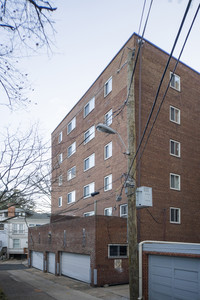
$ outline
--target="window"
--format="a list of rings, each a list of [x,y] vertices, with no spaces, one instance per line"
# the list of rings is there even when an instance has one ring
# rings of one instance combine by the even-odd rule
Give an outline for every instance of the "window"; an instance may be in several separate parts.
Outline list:
[[[105,160],[111,157],[112,155],[112,142],[111,142],[105,146],[104,149],[104,158]]]
[[[91,193],[93,193],[95,189],[95,185],[94,182],[89,184],[85,186],[84,187],[84,198],[86,198],[91,197]]]
[[[20,248],[20,240],[18,239],[13,239],[13,248]]]
[[[62,132],[59,133],[58,142],[61,143],[62,141]]]
[[[93,126],[87,130],[84,134],[84,144],[86,144],[87,143],[95,137],[95,126]]]
[[[76,166],[73,167],[67,171],[67,179],[68,181],[72,179],[76,176]]]
[[[112,174],[109,175],[105,177],[104,178],[104,191],[107,191],[112,189]]]
[[[112,108],[110,111],[105,114],[105,125],[110,126],[112,123]]]
[[[93,216],[95,214],[94,211],[92,211],[84,213],[84,217]]]
[[[94,97],[85,105],[84,110],[84,117],[86,117],[95,107],[95,98]]]
[[[180,143],[176,141],[172,140],[170,140],[170,154],[174,156],[180,157]]]
[[[61,174],[58,178],[58,185],[61,186],[62,184],[62,176]]]
[[[0,230],[4,230],[4,224],[0,223]]]
[[[75,191],[71,191],[73,192],[68,193],[67,198],[67,202],[68,204],[74,202],[75,202]]]
[[[95,166],[95,154],[94,153],[88,157],[84,160],[84,171],[86,171],[91,168]]]
[[[175,123],[180,124],[180,110],[172,106],[170,106],[170,121],[174,122]]]
[[[12,230],[13,234],[24,234],[24,224],[12,224]]]
[[[104,97],[106,97],[112,90],[112,77],[110,77],[106,83],[104,85]]]
[[[170,79],[171,79],[170,83],[170,87],[171,87],[177,90],[178,91],[180,91],[180,77],[178,75],[174,74],[171,72],[170,73]]]
[[[107,216],[112,216],[112,207],[108,207],[110,208],[105,208],[104,211],[104,215]]]
[[[170,173],[170,189],[179,190],[180,190],[180,175]]]
[[[120,205],[120,217],[123,217],[127,218],[128,210],[128,205],[126,204],[122,204],[124,205]]]
[[[62,205],[62,197],[63,196],[59,197],[58,202],[58,206],[61,207]]]
[[[68,157],[69,157],[75,153],[76,151],[76,142],[75,142],[68,147],[68,151],[67,154],[68,152]]]
[[[68,135],[74,128],[75,130],[76,124],[76,117],[75,117],[68,123],[67,127],[67,131]]]
[[[60,156],[58,158],[59,164],[61,164],[63,160],[63,154],[62,153],[58,155]]]
[[[171,206],[170,211],[170,223],[173,223],[180,224],[181,222],[180,209],[178,208],[172,208]]]
[[[116,258],[127,257],[128,255],[128,249],[127,245],[108,245],[108,257],[111,258]]]

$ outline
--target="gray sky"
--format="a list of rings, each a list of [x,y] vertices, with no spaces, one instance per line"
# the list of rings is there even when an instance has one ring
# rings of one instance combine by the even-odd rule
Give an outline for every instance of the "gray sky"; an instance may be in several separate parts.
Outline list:
[[[56,46],[54,49],[54,54],[49,57],[45,55],[24,59],[20,66],[28,73],[35,91],[30,96],[32,103],[27,109],[27,111],[16,111],[12,113],[6,108],[1,107],[0,116],[0,127],[6,127],[15,128],[20,124],[25,128],[39,120],[41,130],[49,140],[50,134],[54,129],[86,91],[110,61],[132,34],[134,32],[138,33],[144,0],[76,0],[70,1],[64,0],[62,1],[56,1],[58,9],[55,14]],[[144,37],[165,51],[170,52],[177,33],[188,2],[188,0],[154,0],[147,28]],[[200,42],[200,12],[199,14],[184,52],[182,56],[181,61],[200,72],[200,60],[199,56]],[[174,55],[178,57],[179,51],[198,5],[200,0],[194,0],[188,16],[185,26]],[[145,12],[140,34],[142,33],[144,22],[150,2],[150,0],[147,0]]]

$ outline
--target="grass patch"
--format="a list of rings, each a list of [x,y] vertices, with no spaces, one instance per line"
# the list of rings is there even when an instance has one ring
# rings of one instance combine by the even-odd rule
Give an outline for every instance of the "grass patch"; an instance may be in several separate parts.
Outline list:
[[[8,300],[8,299],[1,288],[0,289],[0,300]]]

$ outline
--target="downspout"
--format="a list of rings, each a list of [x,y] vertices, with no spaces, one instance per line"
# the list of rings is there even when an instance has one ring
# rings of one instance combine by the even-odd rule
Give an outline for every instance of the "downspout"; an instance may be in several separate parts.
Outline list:
[[[143,299],[142,292],[142,261],[143,245],[146,244],[171,244],[188,245],[196,245],[196,243],[190,243],[178,242],[174,242],[162,241],[146,240],[148,241],[143,241],[139,243],[139,249],[138,247],[139,253],[139,295],[138,300],[142,300]]]

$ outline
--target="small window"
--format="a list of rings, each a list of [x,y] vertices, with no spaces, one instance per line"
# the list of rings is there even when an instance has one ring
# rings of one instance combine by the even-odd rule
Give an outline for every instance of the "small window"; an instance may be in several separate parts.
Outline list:
[[[111,258],[124,258],[128,257],[128,249],[127,245],[108,245],[108,257]]]
[[[94,211],[92,211],[84,213],[84,217],[93,216],[95,214]]]
[[[93,126],[87,130],[84,134],[84,144],[86,144],[87,143],[95,137],[95,126]]]
[[[62,176],[61,174],[58,178],[58,185],[61,186],[62,184]]]
[[[59,133],[58,142],[61,143],[62,141],[62,132]]]
[[[110,111],[105,114],[105,122],[104,120],[105,124],[105,125],[110,126],[112,123],[112,108]]]
[[[104,97],[106,97],[112,90],[112,77],[110,77],[106,83],[104,85]]]
[[[12,226],[12,230],[13,234],[18,234],[18,224],[13,224]]]
[[[171,206],[170,211],[170,223],[173,223],[180,224],[181,222],[180,208],[172,208]]]
[[[68,181],[74,178],[75,176],[76,178],[76,166],[73,167],[67,171],[67,179]]]
[[[180,157],[180,143],[176,141],[172,140],[170,140],[170,154],[174,156]]]
[[[104,158],[105,160],[111,157],[112,155],[112,142],[111,142],[105,146],[104,149]]]
[[[171,78],[170,83],[170,87],[171,87],[177,90],[178,91],[180,91],[180,77],[178,75],[174,74],[171,72],[170,73],[170,80]]]
[[[24,232],[24,224],[19,224],[19,234],[23,234]]]
[[[71,191],[73,192],[68,193],[67,198],[67,203],[69,204],[73,202],[75,202],[75,191]]]
[[[126,204],[122,204],[124,205],[120,205],[120,217],[122,217],[127,218],[128,212],[128,205]]]
[[[61,207],[62,205],[62,196],[58,198],[58,206]]]
[[[112,189],[112,174],[109,175],[105,177],[104,178],[104,191],[107,191]]]
[[[175,174],[171,173],[170,174],[170,189],[179,190],[180,190],[180,175]]]
[[[20,248],[20,240],[18,239],[13,239],[13,248],[16,248],[14,249],[19,248]]]
[[[69,146],[68,149],[67,154],[68,152],[68,158],[76,152],[76,142],[75,142]]]
[[[2,223],[0,223],[0,230],[4,230],[4,224]]]
[[[75,130],[76,124],[76,117],[75,117],[68,123],[67,127],[67,131],[68,135],[74,128]]]
[[[104,211],[104,215],[107,216],[112,216],[112,207],[108,207],[110,208],[105,208]]]
[[[94,153],[88,157],[84,160],[84,171],[86,171],[91,168],[95,166],[95,154]]]
[[[84,117],[86,117],[95,107],[95,98],[94,97],[85,105],[84,110]]]
[[[86,198],[91,197],[91,193],[94,193],[95,187],[94,182],[89,184],[85,186],[84,187],[84,198]]]
[[[58,159],[60,165],[63,161],[63,155],[64,154],[60,153]]]
[[[180,110],[172,106],[170,106],[170,121],[174,122],[175,123],[180,124]]]

